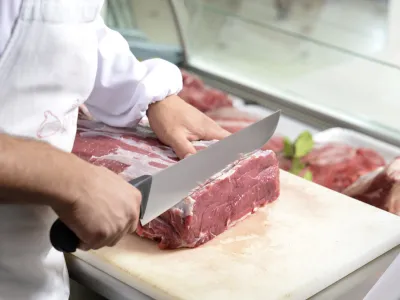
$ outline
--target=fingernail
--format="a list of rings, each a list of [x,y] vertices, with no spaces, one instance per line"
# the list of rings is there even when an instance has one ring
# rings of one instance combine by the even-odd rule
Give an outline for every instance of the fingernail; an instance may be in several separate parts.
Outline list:
[[[192,153],[189,153],[185,155],[184,158],[184,159],[192,155]]]

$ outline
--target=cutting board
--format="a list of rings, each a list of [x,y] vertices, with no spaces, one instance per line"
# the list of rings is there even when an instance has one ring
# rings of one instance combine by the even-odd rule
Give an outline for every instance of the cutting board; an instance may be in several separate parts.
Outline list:
[[[76,256],[123,282],[156,299],[192,299],[243,300],[306,299],[381,255],[400,244],[400,217],[385,212],[282,171],[281,176],[281,196],[276,202],[267,206],[208,243],[198,248],[172,251],[158,250],[156,243],[134,236],[128,236],[116,246],[91,252],[77,252]]]

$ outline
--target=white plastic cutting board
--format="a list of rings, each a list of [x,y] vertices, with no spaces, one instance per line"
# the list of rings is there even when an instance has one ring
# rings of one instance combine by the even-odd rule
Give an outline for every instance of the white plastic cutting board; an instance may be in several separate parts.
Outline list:
[[[267,206],[207,244],[195,249],[172,251],[159,250],[155,243],[133,236],[126,237],[117,247],[87,253],[77,252],[77,256],[121,281],[156,299],[243,300],[306,299],[396,246],[400,244],[400,217],[385,212],[324,188],[283,171],[281,171],[281,196],[276,202]]]

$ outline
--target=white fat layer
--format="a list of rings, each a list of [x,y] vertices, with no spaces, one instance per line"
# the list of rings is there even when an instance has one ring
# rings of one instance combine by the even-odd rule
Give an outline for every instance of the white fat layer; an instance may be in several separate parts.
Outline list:
[[[223,240],[220,241],[220,244],[229,244],[237,242],[249,240],[254,239],[259,237],[259,236],[254,234],[250,234],[248,235],[242,236],[238,236],[234,238],[231,238]]]
[[[184,217],[182,218],[189,216],[193,214],[193,209],[195,202],[195,200],[190,196],[187,197],[173,207],[173,208],[178,210],[180,213],[181,217]]]

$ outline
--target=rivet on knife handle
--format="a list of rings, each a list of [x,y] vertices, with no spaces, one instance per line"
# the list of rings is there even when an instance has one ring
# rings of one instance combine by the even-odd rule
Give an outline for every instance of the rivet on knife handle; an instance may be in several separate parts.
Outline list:
[[[55,249],[61,252],[68,253],[72,253],[76,251],[80,243],[79,239],[74,232],[70,229],[59,219],[57,219],[52,226],[50,230],[50,239],[51,243]],[[150,192],[151,185],[152,181],[152,177],[149,175],[145,175],[132,180],[133,181],[128,182],[135,187],[141,192],[142,196],[142,201],[140,211],[140,218],[145,210]]]

